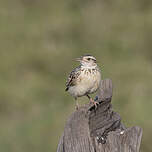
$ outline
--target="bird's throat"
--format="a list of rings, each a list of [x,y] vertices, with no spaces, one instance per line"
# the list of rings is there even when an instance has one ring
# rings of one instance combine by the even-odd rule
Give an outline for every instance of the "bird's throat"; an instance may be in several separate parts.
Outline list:
[[[87,65],[81,65],[81,68],[84,69],[94,69],[98,66],[97,65],[93,66]]]

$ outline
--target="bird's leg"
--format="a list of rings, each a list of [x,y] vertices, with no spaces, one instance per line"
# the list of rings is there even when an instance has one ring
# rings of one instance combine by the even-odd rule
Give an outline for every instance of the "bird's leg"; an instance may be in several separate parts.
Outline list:
[[[89,99],[91,104],[92,102],[95,106],[96,109],[97,107],[97,106],[99,103],[95,101],[88,95],[86,95]]]
[[[79,105],[77,99],[78,98],[75,98],[76,102],[76,106],[75,107],[77,111],[79,109]]]

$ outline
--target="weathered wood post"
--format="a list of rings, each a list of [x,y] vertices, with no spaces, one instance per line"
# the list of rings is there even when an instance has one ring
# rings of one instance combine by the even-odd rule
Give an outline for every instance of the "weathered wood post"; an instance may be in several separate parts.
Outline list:
[[[112,109],[111,101],[112,97],[112,81],[108,79],[102,81],[97,97],[99,104],[96,110],[94,106],[89,104],[85,105],[78,110],[73,113],[72,114],[68,120],[65,126],[65,128],[62,137],[61,137],[58,145],[57,152],[139,152],[142,134],[142,130],[141,128],[136,126],[136,127],[127,128],[121,123],[121,119],[119,115],[115,112]]]

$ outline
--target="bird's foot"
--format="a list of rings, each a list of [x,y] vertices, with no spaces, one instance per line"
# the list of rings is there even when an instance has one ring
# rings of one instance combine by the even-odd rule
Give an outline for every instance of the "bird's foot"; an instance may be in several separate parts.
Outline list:
[[[94,107],[97,108],[97,105],[100,103],[95,101],[91,98],[90,99],[90,103],[92,103],[96,106]]]
[[[79,110],[79,106],[76,105],[75,108],[77,110]]]
[[[76,103],[75,108],[77,110],[79,110],[79,105],[80,104]]]

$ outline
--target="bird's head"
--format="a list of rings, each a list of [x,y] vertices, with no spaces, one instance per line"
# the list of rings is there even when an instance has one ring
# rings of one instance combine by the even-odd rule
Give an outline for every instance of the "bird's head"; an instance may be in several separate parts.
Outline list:
[[[91,55],[83,55],[85,56],[81,56],[81,57],[76,59],[76,61],[79,61],[82,66],[90,67],[94,67],[97,66],[96,62],[96,58]]]

